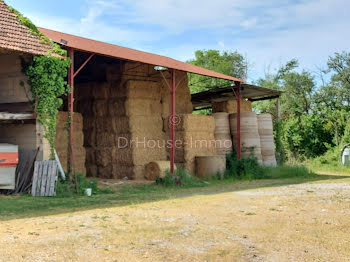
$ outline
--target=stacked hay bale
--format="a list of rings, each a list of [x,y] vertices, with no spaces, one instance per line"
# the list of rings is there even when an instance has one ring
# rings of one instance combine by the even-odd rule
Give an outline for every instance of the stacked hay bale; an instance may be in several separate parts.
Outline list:
[[[167,148],[167,142],[169,138],[168,119],[170,112],[170,90],[163,80],[158,72],[154,70],[153,66],[139,63],[127,63],[123,64],[106,65],[106,83],[89,83],[76,85],[76,98],[77,110],[83,114],[85,139],[84,144],[86,148],[86,166],[88,176],[107,178],[116,178],[143,179],[145,172],[145,165],[153,161],[165,161],[169,159],[169,152]],[[176,113],[192,113],[191,97],[187,82],[187,74],[182,72],[176,72],[176,77],[183,80],[176,91]]]
[[[84,146],[83,120],[82,115],[78,113],[74,113],[73,116],[73,152],[73,158],[75,171],[82,174],[86,174],[85,162],[86,158],[86,152]],[[69,114],[66,112],[59,112],[57,116],[56,137],[55,144],[55,148],[59,157],[64,170],[67,170],[68,165],[69,151],[69,136],[67,119]]]
[[[176,114],[190,114],[193,110],[193,106],[191,102],[191,97],[190,90],[188,86],[188,77],[186,72],[176,71],[175,78],[178,85],[176,89],[175,95],[176,103]],[[161,92],[162,112],[162,116],[165,121],[170,115],[170,110],[171,92],[166,82],[162,78],[161,85]]]
[[[90,176],[105,178],[110,178],[113,170],[114,148],[115,147],[113,122],[108,111],[108,104],[111,94],[111,85],[107,83],[95,83],[85,84],[83,87],[79,86],[79,90],[83,93],[84,91],[90,93],[90,98],[85,95],[79,96],[78,105],[79,111],[82,112],[84,119],[84,127],[85,139],[84,144],[86,148],[86,161],[87,175]]]
[[[241,112],[241,140],[242,158],[246,158],[252,155],[257,158],[260,163],[262,160],[260,138],[258,130],[258,124],[257,117],[256,113],[252,112]],[[237,152],[237,114],[230,114],[230,126],[233,142],[234,147]]]
[[[163,131],[163,122],[161,114],[162,110],[161,99],[161,87],[158,82],[142,81],[128,80],[125,85],[126,94],[125,95],[126,102],[124,103],[125,115],[128,120],[128,133],[125,134],[135,143],[131,143],[130,147],[131,151],[131,162],[133,167],[134,179],[143,179],[145,174],[144,169],[146,164],[152,161],[156,161],[167,160],[166,148],[162,144],[165,139],[165,134]],[[119,162],[120,157],[123,160],[125,151],[118,146],[115,161]]]
[[[188,86],[188,76],[186,72],[176,71],[175,76],[178,86],[175,93],[176,105],[176,116],[185,114],[191,114],[193,110],[193,106],[191,101],[191,97],[190,90]],[[170,123],[169,121],[169,117],[171,113],[170,107],[171,99],[171,91],[166,82],[162,78],[161,83],[161,99],[162,107],[163,129],[165,132],[165,136],[166,140],[170,140],[170,131],[169,127]],[[180,164],[179,166],[183,168],[185,160],[182,158],[180,158],[180,162],[174,161]],[[169,147],[166,147],[167,151],[167,159],[170,159],[170,151]],[[174,122],[181,122],[181,116],[180,116]],[[170,78],[169,74],[164,76]]]
[[[202,156],[216,156],[215,140],[214,136],[215,124],[214,116],[202,115],[182,114],[184,115],[178,115],[178,119],[177,124],[175,127],[175,134],[176,140],[175,161],[178,167],[181,167],[187,170],[189,173],[194,174],[195,172],[195,157]]]
[[[258,116],[257,114],[258,126],[258,130],[260,138],[261,147],[262,159],[264,165],[271,166],[276,166],[277,164],[275,154],[275,149],[273,131],[273,127],[272,116],[269,114],[259,114]]]
[[[215,120],[215,131],[214,136],[215,134],[216,148],[217,154],[222,156],[226,156],[226,155],[231,153],[232,151],[232,142],[230,130],[229,119],[229,114],[224,112],[219,112],[221,113],[214,113],[212,114]]]
[[[237,113],[237,100],[232,100],[229,100],[221,102],[214,102],[212,103],[212,107],[213,113],[222,112],[226,112],[231,114],[236,113]],[[243,100],[242,99],[240,103],[241,105],[241,112],[252,112],[252,103],[249,101]]]

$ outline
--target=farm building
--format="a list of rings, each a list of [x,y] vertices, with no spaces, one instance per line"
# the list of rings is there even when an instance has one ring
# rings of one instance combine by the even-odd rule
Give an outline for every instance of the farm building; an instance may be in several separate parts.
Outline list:
[[[151,162],[160,161],[167,164],[172,172],[176,166],[184,168],[191,173],[196,173],[195,157],[213,157],[226,154],[232,150],[232,145],[224,148],[211,141],[230,140],[239,156],[248,141],[255,141],[250,147],[256,147],[261,151],[253,153],[264,163],[261,150],[260,136],[266,131],[268,136],[269,152],[270,162],[274,154],[272,130],[272,120],[265,116],[260,121],[265,128],[258,128],[258,117],[252,112],[251,101],[278,98],[280,92],[246,84],[241,80],[166,57],[118,46],[46,29],[40,28],[42,33],[66,50],[72,62],[67,81],[72,88],[68,97],[64,97],[64,103],[57,118],[57,134],[55,147],[64,169],[72,168],[77,172],[93,177],[141,179],[145,179],[145,166]],[[21,67],[21,60],[37,55],[46,55],[48,47],[37,37],[32,35],[28,29],[17,21],[16,15],[11,12],[4,3],[0,0],[0,113],[0,143],[8,143],[18,145],[20,150],[35,150],[40,148],[37,158],[41,160],[49,158],[50,152],[47,141],[43,138],[43,130],[36,120],[31,94]],[[188,74],[196,74],[232,81],[232,86],[191,95],[188,83]],[[214,115],[197,115],[191,114],[195,109],[212,108]],[[68,114],[71,118],[68,136],[67,125]]]
[[[49,44],[42,43],[39,37],[32,35],[29,30],[18,21],[16,15],[10,11],[3,1],[0,1],[0,113],[0,143],[5,143],[16,144],[23,150],[35,151],[39,146],[41,149],[38,158],[43,159],[49,157],[45,155],[47,143],[43,139],[43,130],[36,122],[33,112],[33,108],[30,102],[32,99],[30,92],[30,87],[26,84],[26,77],[22,71],[22,60],[30,60],[33,56],[46,54],[50,48]]]

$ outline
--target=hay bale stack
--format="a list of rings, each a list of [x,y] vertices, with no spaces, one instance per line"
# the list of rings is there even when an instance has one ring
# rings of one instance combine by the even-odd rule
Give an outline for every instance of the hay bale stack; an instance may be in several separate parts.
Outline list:
[[[126,115],[129,119],[129,132],[131,135],[131,140],[136,142],[131,145],[132,155],[132,161],[135,168],[133,178],[138,179],[144,179],[144,166],[150,162],[156,160],[167,160],[167,156],[165,147],[160,147],[158,141],[164,141],[164,135],[161,114],[161,103],[160,86],[158,82],[129,80],[126,82],[127,98],[125,105],[126,109]]]
[[[213,113],[222,112],[226,112],[230,114],[237,113],[237,100],[226,100],[228,101],[218,102],[214,102],[212,103],[212,107]],[[252,112],[252,104],[250,101],[242,100],[241,101],[241,112]]]
[[[182,81],[177,88],[175,93],[176,105],[176,114],[191,114],[193,110],[193,106],[191,100],[191,96],[190,91],[188,85],[188,78],[187,73],[177,71],[175,76],[177,83],[182,80]],[[167,119],[170,115],[171,92],[169,88],[163,79],[161,81],[161,91],[162,111],[162,115],[163,119]]]
[[[162,81],[158,72],[152,66],[139,63],[127,63],[120,65],[107,65],[106,70],[107,83],[93,83],[76,85],[77,103],[78,112],[82,112],[84,119],[84,145],[86,149],[86,169],[89,176],[108,178],[122,178],[127,177],[131,179],[144,179],[145,171],[145,165],[155,160],[164,161],[168,160],[168,154],[165,141],[169,139],[169,131],[164,126],[164,119],[170,116],[170,90]],[[192,106],[190,92],[188,88],[187,73],[177,72],[176,76],[179,81],[184,77],[184,81],[179,86],[176,91],[176,109],[178,113],[192,113]],[[88,89],[88,94],[83,92]]]
[[[186,169],[189,173],[194,174],[195,172],[195,157],[200,156],[212,156],[216,155],[215,140],[214,135],[215,125],[215,121],[213,116],[201,115],[183,114],[185,115],[178,115],[179,118],[178,123],[175,127],[175,134],[177,143],[175,153],[175,162],[180,166]]]
[[[73,118],[73,156],[75,171],[79,173],[85,174],[86,170],[85,166],[86,152],[84,146],[83,120],[82,115],[78,113],[74,113]],[[55,148],[65,171],[68,167],[69,149],[69,136],[67,120],[68,116],[68,112],[59,112],[57,116],[56,137]]]

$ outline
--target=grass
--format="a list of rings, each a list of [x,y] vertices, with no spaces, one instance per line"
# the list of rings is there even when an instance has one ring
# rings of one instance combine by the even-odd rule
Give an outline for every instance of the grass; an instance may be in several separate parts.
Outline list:
[[[269,172],[269,179],[251,180],[245,180],[229,179],[221,180],[213,179],[205,181],[203,180],[201,184],[177,187],[173,186],[167,187],[154,184],[150,185],[121,186],[112,194],[101,193],[91,197],[87,197],[80,195],[72,195],[68,197],[36,198],[27,195],[15,196],[0,196],[0,220],[6,220],[25,217],[31,217],[54,214],[91,209],[130,205],[147,202],[186,197],[194,195],[205,194],[217,194],[223,192],[231,192],[264,187],[279,186],[289,184],[296,184],[320,180],[345,178],[338,176],[321,176],[313,174],[308,176],[298,168],[293,168],[281,167],[276,169],[268,168]],[[292,171],[295,175],[288,173]]]
[[[304,166],[292,166],[264,167],[259,165],[256,159],[250,158],[238,161],[234,156],[229,156],[227,169],[222,180],[220,174],[213,178],[207,178],[201,179],[191,176],[184,170],[178,169],[174,178],[169,172],[163,179],[157,179],[156,183],[149,185],[120,186],[115,192],[108,189],[103,190],[99,189],[95,180],[86,180],[84,176],[78,175],[79,186],[78,195],[71,183],[59,183],[57,190],[59,196],[51,198],[33,198],[27,195],[5,197],[0,195],[0,220],[32,216],[37,216],[88,209],[116,206],[120,206],[190,196],[194,194],[216,194],[219,192],[224,192],[271,186],[290,184],[303,183],[309,181],[321,180],[334,178],[338,179],[343,177],[320,176],[312,172]],[[92,187],[94,195],[91,197],[84,196],[84,190],[89,187]]]
[[[257,159],[253,157],[240,160],[237,160],[234,155],[227,156],[227,169],[224,176],[227,179],[231,178],[235,180],[269,179],[279,179],[300,177],[301,178],[310,178],[318,176],[305,166],[296,166],[286,165],[275,167],[268,167],[262,166],[258,163]]]
[[[344,174],[350,174],[350,166],[344,166],[340,161],[340,153],[341,149],[340,147],[336,147],[329,150],[323,155],[319,157],[306,161],[305,165],[311,170],[315,172],[320,172]]]

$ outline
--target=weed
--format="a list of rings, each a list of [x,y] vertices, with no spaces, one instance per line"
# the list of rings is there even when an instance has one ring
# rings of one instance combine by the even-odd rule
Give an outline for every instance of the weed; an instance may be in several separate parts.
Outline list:
[[[156,181],[157,186],[158,185],[163,185],[167,187],[172,186],[189,186],[204,185],[204,183],[199,179],[195,177],[190,175],[186,170],[182,169],[178,168],[180,169],[176,169],[175,173],[173,176],[168,170],[163,178],[158,177]]]
[[[227,180],[229,178],[242,180],[265,179],[273,179],[302,177],[303,178],[315,177],[318,176],[303,166],[288,166],[288,165],[273,167],[269,167],[260,165],[257,159],[253,157],[249,157],[244,159],[238,160],[235,154],[227,155],[227,168],[225,172],[224,176]]]
[[[73,183],[68,179],[65,181],[59,180],[57,184],[56,194],[60,197],[71,197],[75,195],[84,195],[87,188],[91,188],[92,189],[92,193],[93,195],[102,194],[107,194],[112,193],[115,191],[108,189],[99,189],[97,180],[89,180],[82,174],[77,174],[77,180],[78,186],[77,191]]]
[[[327,171],[343,173],[350,173],[350,168],[349,166],[345,166],[341,163],[340,158],[341,147],[339,146],[340,147],[335,147],[330,149],[323,155],[313,159],[307,160],[306,164],[311,170],[318,171],[323,171],[327,172]]]

